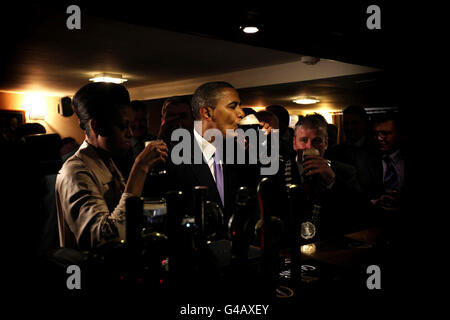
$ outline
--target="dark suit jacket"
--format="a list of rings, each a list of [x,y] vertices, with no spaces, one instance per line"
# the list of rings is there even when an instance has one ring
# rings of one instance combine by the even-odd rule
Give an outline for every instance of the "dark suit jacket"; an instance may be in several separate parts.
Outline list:
[[[357,177],[363,191],[368,199],[374,199],[379,197],[384,192],[383,181],[383,172],[381,156],[376,150],[374,146],[369,143],[366,143],[360,146],[354,146],[344,143],[334,147],[329,154],[331,160],[335,160],[352,166],[356,169]]]
[[[323,185],[319,188],[321,209],[319,219],[319,231],[318,235],[321,239],[358,230],[362,225],[366,225],[371,218],[371,212],[370,205],[363,193],[357,177],[356,169],[349,165],[336,161],[331,161],[331,167],[336,175],[336,180],[330,190]],[[301,184],[300,176],[295,159],[292,159],[292,183]],[[313,203],[299,203],[299,205],[304,205],[311,206]]]
[[[191,163],[183,163],[176,165],[169,158],[168,167],[168,179],[169,185],[168,189],[175,190],[183,190],[186,207],[186,213],[193,215],[193,190],[195,186],[207,186],[208,190],[207,199],[218,204],[223,211],[226,223],[233,212],[236,194],[239,187],[238,176],[232,165],[223,164],[224,186],[224,206],[222,204],[218,190],[215,181],[209,168],[202,156],[202,164],[194,164],[194,152],[202,153],[192,132],[191,134]]]

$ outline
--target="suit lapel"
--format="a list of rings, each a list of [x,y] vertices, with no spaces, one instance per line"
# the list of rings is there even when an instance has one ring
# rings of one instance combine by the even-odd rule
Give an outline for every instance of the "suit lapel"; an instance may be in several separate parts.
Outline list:
[[[195,178],[196,178],[198,185],[207,186],[208,188],[209,198],[220,206],[223,207],[221,202],[219,193],[214,179],[212,175],[208,165],[205,161],[202,154],[202,164],[194,164],[194,152],[201,152],[200,148],[197,143],[192,132],[191,138],[193,148],[191,157],[192,165],[189,166],[191,169]],[[225,182],[227,180],[224,176]]]

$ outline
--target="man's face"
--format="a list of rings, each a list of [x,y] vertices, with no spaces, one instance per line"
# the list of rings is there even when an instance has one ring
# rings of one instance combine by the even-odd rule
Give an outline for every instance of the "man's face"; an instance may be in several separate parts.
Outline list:
[[[240,106],[240,101],[239,96],[236,90],[231,88],[222,88],[220,96],[219,94],[219,99],[215,106],[215,109],[213,110],[211,115],[213,123],[212,122],[212,127],[217,129],[221,131],[224,137],[227,129],[235,130],[237,127],[240,121],[245,115],[243,111]]]
[[[353,114],[345,114],[343,118],[343,126],[346,140],[353,142],[357,142],[360,138],[366,134],[366,125],[364,121],[359,115]]]
[[[120,117],[112,127],[111,131],[111,135],[107,137],[102,137],[104,148],[112,154],[119,156],[124,155],[130,149],[131,145],[132,132],[131,128],[131,124],[133,117],[133,111],[131,107],[127,107],[120,110]]]
[[[174,128],[183,128],[188,130],[192,130],[193,128],[194,121],[191,110],[190,111],[190,106],[184,103],[172,103],[167,105],[166,109],[164,113],[162,121],[164,122],[173,123]]]
[[[388,121],[377,123],[374,127],[374,132],[376,140],[379,150],[383,153],[391,153],[395,151],[398,147],[399,143],[398,134],[393,120],[386,120]]]
[[[132,135],[133,137],[139,140],[145,139],[147,135],[148,131],[147,123],[147,119],[145,110],[139,110],[133,112],[132,123],[131,121]]]
[[[301,126],[296,129],[293,143],[294,151],[295,149],[300,157],[304,150],[310,149],[314,148],[318,150],[322,158],[328,146],[328,141],[324,132],[324,129],[320,128],[321,129],[314,129]]]

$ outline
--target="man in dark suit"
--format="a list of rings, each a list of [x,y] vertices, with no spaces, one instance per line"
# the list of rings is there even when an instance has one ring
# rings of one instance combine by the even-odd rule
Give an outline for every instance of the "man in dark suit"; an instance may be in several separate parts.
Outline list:
[[[407,168],[407,151],[405,148],[405,135],[402,131],[399,113],[389,112],[380,115],[374,118],[374,123],[373,130],[376,141],[376,145],[379,155],[377,165],[378,180],[382,183],[382,188],[380,194],[372,198],[372,203],[383,210],[392,211],[396,211],[400,210],[402,198],[407,182],[405,172]]]
[[[180,149],[175,145],[171,153],[171,160],[169,168],[171,187],[184,191],[186,207],[186,213],[192,213],[193,203],[193,187],[198,186],[208,186],[207,199],[218,204],[223,211],[226,223],[232,214],[237,191],[239,187],[246,184],[239,176],[236,166],[226,163],[225,159],[224,150],[218,140],[223,141],[223,147],[226,139],[234,139],[230,135],[237,129],[239,122],[245,115],[240,106],[240,98],[233,86],[225,82],[210,82],[202,85],[195,91],[191,103],[192,112],[195,120],[194,129],[184,138],[190,141],[190,155],[184,154],[183,162],[175,159]],[[270,130],[269,125],[262,123],[264,129]],[[216,134],[211,138],[210,133]]]
[[[302,232],[306,233],[301,236],[306,240],[316,241],[315,233],[311,234],[311,228],[317,229],[317,237],[323,238],[357,229],[364,218],[361,209],[370,204],[363,200],[361,188],[358,181],[355,168],[349,165],[336,161],[329,161],[323,157],[328,146],[327,121],[318,113],[305,116],[296,124],[293,145],[294,149],[297,153],[291,169],[292,175],[292,182],[302,186],[306,201],[298,204],[304,206],[305,220],[302,225]],[[315,155],[305,155],[310,153],[311,149],[317,150]]]
[[[227,142],[237,147],[235,139],[235,131],[244,115],[238,93],[231,85],[225,82],[208,82],[196,89],[191,101],[192,113],[194,117],[194,129],[190,131],[180,127],[171,133],[171,141],[170,160],[167,168],[168,176],[166,180],[169,184],[169,189],[183,191],[184,207],[177,213],[169,212],[172,221],[177,220],[186,215],[192,217],[196,216],[194,201],[194,187],[199,186],[207,186],[206,200],[215,203],[222,211],[224,225],[215,229],[216,235],[212,238],[211,243],[205,242],[202,234],[198,232],[190,233],[191,228],[182,229],[176,233],[175,239],[169,235],[169,239],[174,241],[172,261],[178,261],[176,281],[191,297],[196,288],[203,292],[208,292],[209,297],[220,296],[224,294],[229,281],[222,282],[222,272],[230,274],[230,267],[232,263],[232,247],[225,234],[230,218],[235,212],[235,205],[238,188],[246,184],[242,179],[242,171],[239,167],[248,167],[245,165],[231,164],[227,156],[228,147]],[[262,124],[266,132],[270,132],[269,124]],[[212,210],[207,209],[207,213],[218,212],[217,208]],[[207,231],[206,237],[212,234]],[[228,268],[221,269],[224,265]]]
[[[191,107],[189,101],[185,98],[181,96],[173,96],[166,99],[163,104],[161,111],[161,123],[158,134],[158,139],[165,141],[169,146],[171,143],[171,135],[174,130],[178,128],[183,128],[192,131],[193,129],[194,121]]]
[[[231,210],[238,186],[237,177],[232,167],[228,166],[223,162],[217,163],[215,159],[215,150],[212,144],[206,144],[201,136],[196,132],[188,132],[188,135],[182,138],[190,142],[190,152],[188,160],[180,163],[172,161],[168,163],[169,183],[171,189],[183,191],[185,206],[185,214],[194,215],[193,209],[194,191],[194,187],[199,186],[204,186],[208,187],[207,196],[207,200],[215,203],[221,208],[225,219],[231,217]],[[219,164],[222,168],[222,177],[219,182],[222,181],[221,186],[217,181],[218,169],[216,169]],[[204,148],[198,143],[199,140],[203,143]],[[197,156],[200,155],[200,162]],[[176,147],[171,150],[176,150]]]
[[[380,159],[375,146],[368,114],[362,106],[352,105],[344,109],[343,114],[343,127],[345,139],[343,143],[339,144],[334,147],[328,147],[327,153],[328,159],[335,160],[351,165],[356,169],[359,182],[368,199],[372,199],[379,196],[383,192],[382,173],[382,169],[380,165]]]

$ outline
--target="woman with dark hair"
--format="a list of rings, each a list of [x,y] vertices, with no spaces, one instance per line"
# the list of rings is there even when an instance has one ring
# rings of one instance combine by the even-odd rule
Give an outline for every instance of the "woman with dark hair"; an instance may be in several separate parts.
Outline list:
[[[79,119],[80,126],[85,132],[85,140],[76,153],[65,162],[57,177],[56,184],[56,194],[60,242],[60,246],[81,249],[90,249],[108,240],[113,240],[125,239],[125,230],[126,210],[125,205],[126,199],[133,196],[141,196],[142,191],[147,174],[150,168],[161,162],[165,162],[168,155],[167,147],[163,141],[151,141],[136,158],[126,183],[121,174],[111,158],[127,153],[131,145],[131,137],[130,126],[132,113],[128,91],[122,85],[107,83],[89,83],[80,89],[73,98],[73,108]]]

